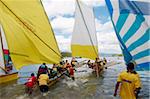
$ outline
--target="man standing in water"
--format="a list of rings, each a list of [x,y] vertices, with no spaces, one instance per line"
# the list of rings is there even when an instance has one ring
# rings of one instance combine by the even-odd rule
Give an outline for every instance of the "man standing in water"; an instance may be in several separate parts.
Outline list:
[[[131,63],[127,64],[127,71],[121,72],[119,75],[118,80],[117,78],[117,83],[115,89],[114,96],[118,95],[117,94],[117,91],[119,87],[119,86],[121,82],[120,95],[121,99],[136,99],[138,96],[138,94],[141,88],[141,84],[139,76],[137,72],[135,71],[134,70],[134,64],[130,62]]]
[[[43,96],[46,96],[49,88],[48,89],[49,77],[46,72],[42,72],[39,77],[39,79],[38,77],[40,91],[42,92]]]
[[[39,67],[38,71],[37,78],[39,78],[40,74],[44,72],[46,72],[49,76],[48,66],[47,68],[46,63],[44,63]]]

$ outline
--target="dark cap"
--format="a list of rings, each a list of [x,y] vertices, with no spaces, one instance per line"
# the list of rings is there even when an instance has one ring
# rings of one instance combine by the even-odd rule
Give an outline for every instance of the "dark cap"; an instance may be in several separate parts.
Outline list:
[[[31,73],[31,76],[34,76],[34,73]]]
[[[46,63],[43,63],[43,65],[46,65]]]

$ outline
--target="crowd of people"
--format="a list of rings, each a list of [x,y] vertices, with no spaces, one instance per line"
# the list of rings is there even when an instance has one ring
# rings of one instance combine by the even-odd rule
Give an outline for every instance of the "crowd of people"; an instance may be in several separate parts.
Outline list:
[[[30,78],[28,78],[28,80],[25,84],[26,87],[25,92],[30,95],[31,95],[34,87],[38,84],[40,91],[44,94],[46,94],[48,91],[48,85],[51,81],[52,78],[58,78],[62,76],[58,76],[58,74],[63,75],[65,75],[71,78],[73,79],[71,80],[75,80],[74,74],[75,68],[74,68],[76,64],[77,61],[73,58],[70,64],[68,61],[69,60],[63,61],[62,61],[58,64],[53,64],[53,66],[52,68],[48,68],[46,65],[46,63],[44,63],[39,67],[37,77],[34,76],[34,73],[32,73]],[[137,99],[139,93],[141,88],[141,83],[140,78],[137,72],[134,70],[135,64],[134,64],[131,62],[127,64],[127,71],[124,71],[119,74],[116,85],[114,93],[114,97],[115,95],[116,97],[119,86],[121,86],[120,91],[120,95],[121,99],[127,99],[128,96],[128,99]],[[96,58],[95,62],[92,63],[89,59],[86,64],[89,66],[87,67],[94,69],[98,76],[100,71],[103,71],[104,65],[108,64],[107,63],[107,60],[105,58],[102,60],[98,58]]]
[[[94,70],[96,73],[97,77],[99,77],[99,74],[103,71],[104,67],[107,63],[107,61],[105,57],[103,60],[99,58],[97,58],[96,57],[95,62],[92,63],[89,59],[87,63],[87,64],[89,68],[95,69]],[[106,66],[106,68],[107,68],[107,67]]]
[[[75,80],[74,74],[75,68],[74,68],[77,61],[73,58],[71,61],[71,63],[68,62],[68,60],[64,61],[62,61],[58,64],[53,64],[53,67],[52,68],[48,68],[46,65],[46,63],[44,63],[40,66],[38,70],[37,77],[34,76],[34,73],[32,73],[30,78],[28,78],[27,82],[25,83],[26,89],[25,87],[25,92],[30,95],[31,95],[33,90],[36,85],[38,85],[40,90],[43,94],[44,96],[48,91],[48,84],[55,78],[57,79],[63,75],[65,75],[69,77],[73,80]],[[59,75],[61,76],[58,76]]]

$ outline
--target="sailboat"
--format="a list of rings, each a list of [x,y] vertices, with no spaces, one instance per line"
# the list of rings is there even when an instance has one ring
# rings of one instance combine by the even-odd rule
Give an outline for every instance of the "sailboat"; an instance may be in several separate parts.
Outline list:
[[[72,37],[71,45],[72,55],[74,57],[78,57],[87,58],[93,61],[94,60],[99,57],[98,50],[98,43],[96,33],[95,20],[93,10],[93,8],[86,5],[80,1],[76,0],[76,4],[75,17],[75,23],[73,32]],[[97,77],[99,77],[99,74],[103,71],[103,67],[104,67],[100,61],[101,60],[97,60],[99,61],[99,63],[94,65],[95,67],[94,66],[96,73]],[[99,64],[100,62],[101,66],[97,64]]]
[[[48,20],[48,18],[45,11],[44,10],[42,3],[40,0],[12,0],[14,1],[6,0],[0,0],[0,24],[2,25],[6,38],[11,59],[12,59],[13,64],[18,71],[20,69],[24,66],[26,66],[34,64],[40,64],[44,62],[48,64],[57,63],[61,60],[61,56],[55,37],[51,26]],[[3,63],[2,66],[4,66]],[[2,48],[1,51],[2,53]]]
[[[71,45],[72,55],[74,57],[79,57],[88,58],[94,60],[98,57],[98,44],[97,40],[95,24],[95,20],[93,12],[93,9],[90,7],[86,5],[80,1],[76,0],[76,4],[75,17],[75,23],[73,32],[72,37]]]
[[[140,1],[136,0],[132,1],[126,0],[105,0],[107,5],[107,7],[111,17],[111,20],[113,24],[116,34],[117,37],[119,41],[122,52],[124,56],[125,63],[127,64],[130,62],[131,62],[135,63],[136,67],[136,70],[150,70],[150,37],[149,39],[150,33],[150,12],[149,8],[150,2],[147,0]]]
[[[1,30],[0,33],[0,84],[3,83],[13,80],[17,79],[18,77],[18,73],[15,68],[14,68],[12,63],[11,62],[11,58],[9,57],[9,53],[8,46],[7,45],[5,36],[2,30],[2,26],[0,29]]]

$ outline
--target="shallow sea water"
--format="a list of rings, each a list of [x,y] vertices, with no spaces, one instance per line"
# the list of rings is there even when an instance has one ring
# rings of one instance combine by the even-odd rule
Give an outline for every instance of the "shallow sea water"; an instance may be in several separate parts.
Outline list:
[[[35,88],[33,94],[30,96],[25,96],[24,90],[24,86],[23,84],[26,80],[26,78],[21,78],[17,81],[18,82],[14,81],[4,84],[0,85],[0,99],[119,99],[119,97],[113,97],[113,94],[115,86],[116,81],[118,74],[126,68],[123,63],[119,64],[109,67],[105,70],[99,78],[96,78],[92,71],[90,70],[85,71],[86,67],[82,67],[77,70],[77,71],[81,70],[79,71],[81,72],[76,72],[75,77],[76,75],[76,79],[77,80],[73,81],[69,78],[66,77],[62,79],[55,84],[51,87],[49,89],[47,96],[42,96],[38,88]],[[141,92],[139,96],[139,99],[149,99],[149,85],[150,79],[149,72],[143,71],[145,72],[139,72],[141,78],[142,84],[142,88]],[[19,74],[25,76],[30,75],[31,72],[23,72]],[[122,62],[122,57],[120,60],[116,60]],[[31,71],[34,72],[36,71]]]

